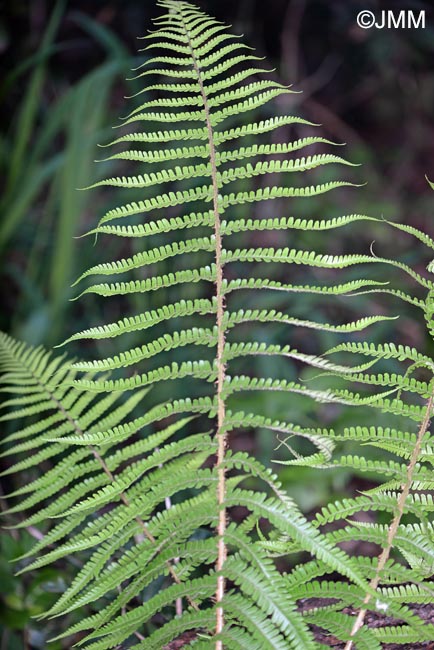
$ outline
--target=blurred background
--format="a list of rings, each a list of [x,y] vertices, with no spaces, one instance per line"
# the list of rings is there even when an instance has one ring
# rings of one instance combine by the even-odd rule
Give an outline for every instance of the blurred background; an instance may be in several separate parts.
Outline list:
[[[55,344],[90,320],[98,306],[86,303],[87,314],[82,314],[82,306],[68,301],[74,295],[69,286],[93,260],[93,241],[72,239],[97,220],[113,197],[107,192],[80,192],[75,190],[98,176],[93,160],[102,156],[96,145],[112,138],[111,128],[126,111],[124,95],[131,94],[133,83],[124,81],[133,66],[143,60],[136,37],[144,33],[160,10],[152,2],[83,0],[42,1],[7,0],[1,3],[0,48],[3,62],[0,92],[2,133],[0,143],[2,197],[0,225],[1,267],[1,328],[31,343]],[[368,182],[367,188],[347,195],[351,205],[343,208],[406,222],[432,231],[431,194],[424,175],[434,177],[434,72],[432,64],[434,45],[434,6],[428,2],[393,2],[393,9],[426,10],[426,29],[360,29],[355,20],[361,8],[380,12],[388,3],[308,0],[267,0],[266,7],[258,0],[201,0],[202,9],[229,23],[276,68],[276,76],[304,94],[290,97],[289,109],[322,126],[325,137],[348,144],[344,156],[364,166],[357,171],[358,182]]]
[[[82,192],[77,189],[103,177],[93,161],[103,156],[97,146],[114,138],[112,128],[126,112],[124,96],[137,91],[137,82],[123,81],[143,59],[137,37],[150,28],[150,20],[161,12],[152,1],[6,0],[0,3],[1,101],[0,172],[0,328],[25,342],[53,347],[74,332],[137,310],[125,300],[108,309],[98,297],[88,296],[85,301],[70,301],[79,292],[70,285],[85,269],[105,259],[114,259],[122,254],[118,240],[110,243],[103,259],[92,238],[76,239],[96,224],[98,218],[120,200],[116,189]],[[348,146],[335,152],[362,166],[351,172],[351,179],[366,185],[359,189],[319,197],[303,203],[303,212],[326,216],[357,212],[410,224],[434,236],[434,201],[424,175],[434,180],[434,3],[421,1],[365,2],[342,0],[200,0],[201,9],[232,26],[276,71],[276,77],[303,93],[291,96],[280,108],[322,125],[322,135]],[[1,535],[0,588],[5,606],[0,614],[4,625],[0,650],[46,647],[47,631],[30,622],[30,617],[45,608],[69,577],[67,565],[44,571],[35,578],[15,579],[9,560],[27,548],[30,541],[20,533]],[[322,240],[321,247],[331,253],[369,252],[372,241],[376,255],[397,257],[423,273],[430,256],[418,241],[395,230],[362,224],[350,231],[341,228]],[[282,470],[282,479],[308,514],[343,490],[350,493],[365,480],[345,473],[311,477],[305,469]],[[350,307],[339,301],[334,311],[312,295],[294,312],[327,321],[370,313],[393,313],[397,303],[366,297],[355,298]],[[433,353],[422,321],[410,307],[400,306],[400,321],[378,327],[372,337],[382,340],[395,340]],[[360,29],[355,21],[359,11],[368,9],[376,13],[392,8],[425,12],[425,29]],[[275,456],[275,440],[261,432],[236,444],[255,451],[266,462]],[[332,345],[332,337],[321,334],[318,341],[297,342],[312,352]],[[97,348],[70,345],[67,352],[83,356],[100,356]],[[300,401],[298,419],[305,423],[315,420]],[[396,286],[413,294],[415,286],[403,275]],[[275,401],[263,408],[277,417],[284,405]],[[316,247],[315,234],[303,234],[303,247]],[[328,181],[328,170],[317,172],[316,182]],[[348,416],[344,409],[337,416],[343,424]],[[104,349],[104,356],[117,352],[115,341],[112,350]],[[281,217],[301,212],[293,209],[282,212]],[[297,279],[302,284],[303,269],[299,269]]]

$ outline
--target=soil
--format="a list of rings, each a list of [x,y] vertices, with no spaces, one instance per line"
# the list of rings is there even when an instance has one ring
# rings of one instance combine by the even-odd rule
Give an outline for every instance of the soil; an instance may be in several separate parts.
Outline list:
[[[196,632],[186,632],[177,639],[164,646],[163,650],[178,650],[194,640],[196,636]]]
[[[370,611],[366,614],[365,623],[369,628],[376,628],[399,624],[399,621],[391,616],[387,616],[380,612]],[[314,627],[313,629],[316,641],[336,650],[343,650],[345,646],[343,642],[332,635],[324,633],[320,628]],[[383,644],[383,650],[434,650],[434,641],[427,641],[409,645],[397,644]],[[434,624],[434,606],[430,604],[426,605],[418,605],[414,604],[408,606],[427,623]],[[307,609],[324,604],[320,599],[305,599],[307,600],[299,604],[301,610]],[[356,615],[357,611],[350,608],[346,608],[342,611],[349,615]]]
[[[391,617],[378,612],[368,612],[365,619],[367,627],[374,628],[397,624],[397,620]],[[343,650],[346,644],[330,634],[325,634],[320,628],[314,627],[313,629],[316,641],[335,650]],[[434,650],[434,641],[420,642],[422,643],[408,645],[396,644],[384,644],[383,650]],[[430,604],[428,605],[409,605],[410,608],[428,623],[434,624],[434,606]],[[192,641],[195,637],[197,633],[191,631],[184,634],[164,647],[163,650],[178,650],[182,648]],[[316,606],[323,605],[323,602],[318,599],[307,599],[299,604],[301,611],[306,610]],[[347,608],[342,611],[350,615],[355,615],[357,611]]]

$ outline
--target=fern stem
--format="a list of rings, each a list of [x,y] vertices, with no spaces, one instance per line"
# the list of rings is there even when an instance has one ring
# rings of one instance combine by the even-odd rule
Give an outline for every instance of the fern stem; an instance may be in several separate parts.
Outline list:
[[[115,479],[113,474],[102,457],[93,445],[88,445],[94,457],[100,465],[106,475],[107,475],[112,483]],[[74,420],[69,415],[65,410],[60,402],[49,392],[50,396],[64,415],[73,425],[77,433],[83,434],[83,432]],[[137,516],[135,520],[142,529],[144,535],[152,544],[156,545],[156,540],[149,530],[141,517]],[[182,583],[170,561],[167,561],[167,567],[172,578],[177,585]],[[120,499],[125,506],[129,508],[130,502],[125,493],[122,491],[119,496]],[[198,605],[187,595],[187,599],[192,608],[198,611]]]
[[[223,394],[226,371],[224,360],[225,334],[224,319],[225,308],[223,287],[222,242],[221,225],[219,209],[219,188],[213,128],[211,122],[208,100],[198,61],[194,49],[188,29],[185,23],[181,6],[180,15],[192,57],[193,67],[196,73],[204,110],[208,138],[212,188],[214,223],[216,280],[215,279],[217,308],[216,312],[217,340],[216,360],[217,376],[216,398],[217,402],[217,456],[215,466],[217,477],[217,503],[219,512],[217,530],[217,554],[216,569],[217,573],[216,602],[216,635],[222,634],[224,623],[224,611],[220,604],[223,599],[225,591],[225,579],[223,573],[223,568],[227,555],[227,550],[224,538],[226,530],[226,510],[225,506],[226,486],[226,472],[224,464],[227,442],[227,435],[224,431],[225,409],[225,400]],[[223,650],[222,641],[216,640],[216,650]]]
[[[418,432],[416,442],[407,468],[406,479],[397,502],[397,512],[389,526],[386,543],[379,557],[375,574],[369,584],[371,590],[376,590],[380,582],[382,572],[389,558],[393,547],[394,539],[397,533],[405,508],[405,504],[410,492],[413,481],[413,477],[417,462],[421,452],[423,439],[431,421],[434,398],[434,394],[431,394],[426,406],[426,410],[425,415]],[[363,627],[368,608],[361,608],[353,625],[350,636],[354,637],[359,630]],[[344,650],[352,650],[354,642],[351,638],[346,644]],[[371,600],[372,595],[367,593],[362,604],[367,606]]]
[[[183,604],[182,597],[178,597],[175,602],[175,612],[178,617],[182,616],[183,610]],[[165,504],[166,510],[170,510],[172,507],[172,501],[170,496],[165,496]],[[179,563],[180,559],[178,556],[173,559],[173,564],[175,565]],[[159,464],[159,468],[163,468],[163,464]]]

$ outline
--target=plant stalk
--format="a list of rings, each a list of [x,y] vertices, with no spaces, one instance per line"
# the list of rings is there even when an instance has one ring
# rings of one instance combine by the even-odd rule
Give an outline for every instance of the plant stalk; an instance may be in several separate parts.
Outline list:
[[[425,415],[418,432],[416,441],[407,469],[406,481],[403,487],[397,502],[397,512],[389,526],[386,543],[379,557],[375,574],[369,584],[372,590],[376,590],[380,582],[382,572],[390,556],[393,546],[394,539],[397,533],[405,508],[405,504],[410,492],[413,481],[413,477],[418,459],[420,455],[422,446],[423,439],[431,421],[434,398],[434,394],[431,394],[426,406],[426,410]],[[364,624],[365,619],[367,612],[367,608],[363,607],[359,612],[356,618],[351,631],[351,637],[354,637]],[[354,642],[351,638],[346,644],[344,650],[352,650],[354,646]],[[363,604],[367,606],[371,600],[371,594],[367,594],[364,599]]]
[[[222,241],[219,207],[219,189],[213,128],[211,123],[210,112],[206,92],[201,74],[199,63],[195,54],[192,42],[180,8],[180,14],[192,56],[193,67],[196,73],[204,110],[208,138],[211,173],[215,244],[215,255],[216,277],[215,284],[217,309],[216,314],[217,336],[217,347],[216,356],[217,378],[216,392],[217,404],[217,427],[216,431],[217,445],[217,457],[215,467],[217,474],[217,501],[219,512],[217,530],[217,559],[216,563],[217,583],[215,599],[216,603],[216,636],[222,633],[224,625],[224,611],[220,604],[225,594],[225,580],[222,574],[223,568],[227,555],[227,550],[224,538],[227,522],[227,515],[225,506],[226,486],[226,472],[224,464],[227,442],[227,435],[224,431],[225,411],[225,401],[223,393],[226,373],[224,358],[225,336],[224,318],[225,308],[223,288]],[[216,650],[223,650],[222,641],[216,640]]]

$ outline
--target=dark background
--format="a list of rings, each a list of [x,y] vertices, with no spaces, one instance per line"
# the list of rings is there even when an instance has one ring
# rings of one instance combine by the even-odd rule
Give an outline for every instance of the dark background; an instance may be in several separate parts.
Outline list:
[[[0,44],[4,70],[0,87],[2,136],[0,154],[3,197],[0,227],[2,328],[35,343],[56,343],[63,338],[69,317],[80,318],[80,307],[71,309],[69,285],[82,268],[72,236],[83,232],[83,219],[96,219],[87,195],[75,191],[83,176],[87,181],[95,173],[92,161],[98,154],[96,144],[110,137],[110,128],[124,110],[124,96],[130,89],[122,81],[137,58],[138,34],[143,34],[160,10],[151,2],[66,1],[62,2],[18,1],[1,3]],[[432,230],[430,191],[424,176],[434,177],[434,118],[434,74],[432,63],[434,44],[434,8],[431,2],[364,2],[300,0],[241,1],[236,2],[205,0],[200,4],[204,10],[233,26],[234,33],[243,33],[245,42],[255,44],[258,54],[266,56],[281,80],[304,92],[288,108],[323,126],[324,133],[333,140],[348,143],[347,157],[364,165],[357,178],[368,185],[351,207]],[[375,14],[392,7],[397,13],[401,8],[426,11],[426,29],[360,29],[355,22],[358,11],[370,8]],[[59,15],[47,44],[42,41],[56,7]]]
[[[133,62],[139,63],[137,35],[143,34],[160,10],[151,2],[64,1],[59,3],[36,0],[30,3],[19,1],[1,3],[0,44],[3,62],[1,122],[4,128],[0,151],[3,191],[0,231],[2,312],[0,327],[34,343],[57,343],[64,336],[69,320],[80,317],[80,307],[71,307],[69,286],[83,268],[77,254],[88,254],[71,237],[84,231],[83,222],[96,216],[85,193],[75,192],[82,178],[91,179],[95,173],[92,161],[99,154],[95,145],[110,136],[110,128],[125,111],[123,95],[131,91],[123,81]],[[434,177],[434,71],[432,65],[434,45],[434,8],[431,2],[364,2],[300,0],[241,1],[237,2],[203,0],[201,8],[233,26],[234,33],[244,33],[244,42],[254,44],[259,55],[266,56],[281,80],[304,93],[293,97],[288,108],[321,125],[326,136],[349,145],[345,154],[352,162],[364,163],[357,179],[368,184],[350,209],[412,224],[433,232],[430,192],[424,176]],[[357,13],[364,8],[379,13],[392,7],[396,14],[401,8],[426,11],[426,29],[360,29],[356,23]],[[47,44],[42,41],[56,7],[59,15]]]

